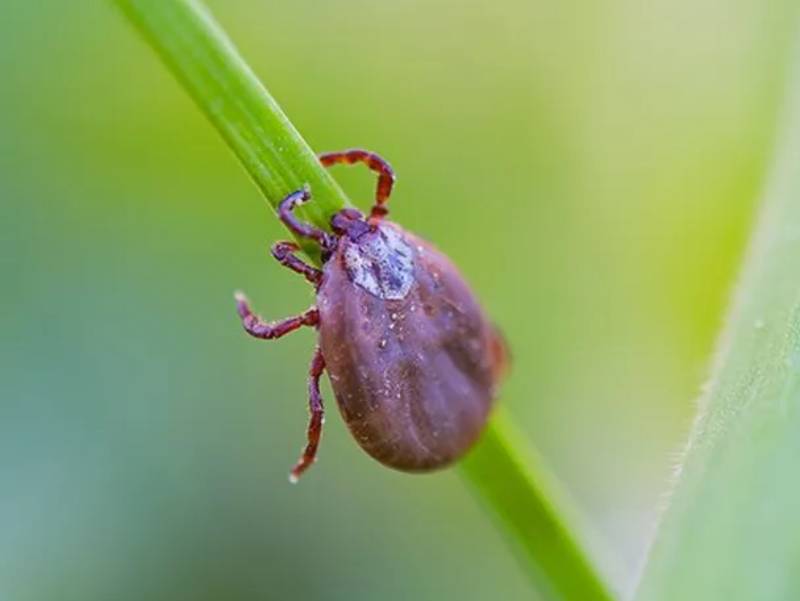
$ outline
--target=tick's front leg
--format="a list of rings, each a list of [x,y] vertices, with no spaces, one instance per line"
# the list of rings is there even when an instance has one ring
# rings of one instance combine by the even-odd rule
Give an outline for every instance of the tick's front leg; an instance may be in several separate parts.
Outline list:
[[[306,185],[303,189],[291,193],[280,202],[278,208],[278,214],[279,218],[287,227],[291,231],[300,237],[313,240],[319,244],[323,250],[332,251],[335,245],[335,239],[323,230],[308,223],[300,221],[294,214],[294,210],[296,206],[306,203],[311,197],[311,191]]]
[[[319,385],[320,379],[325,367],[325,362],[320,349],[316,348],[310,365],[308,382],[310,419],[307,431],[307,437],[308,441],[301,457],[291,471],[290,476],[290,482],[297,482],[302,473],[314,463],[321,435],[324,418],[324,410]]]
[[[375,203],[371,211],[371,221],[379,221],[389,213],[386,204],[391,194],[396,177],[394,171],[387,161],[375,153],[361,149],[350,149],[342,151],[323,153],[318,158],[322,165],[327,167],[338,164],[349,164],[362,163],[378,175],[378,180],[375,193]]]
[[[248,301],[243,293],[237,292],[235,296],[237,307],[237,311],[242,320],[242,324],[246,332],[252,336],[261,339],[272,339],[279,338],[303,326],[314,326],[318,324],[319,316],[318,310],[314,307],[299,315],[275,322],[267,322],[251,311]]]

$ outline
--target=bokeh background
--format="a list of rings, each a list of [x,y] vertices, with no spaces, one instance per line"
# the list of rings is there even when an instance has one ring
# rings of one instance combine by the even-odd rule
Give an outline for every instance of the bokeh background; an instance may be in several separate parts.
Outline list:
[[[408,476],[386,470],[359,452],[331,405],[319,463],[297,487],[285,478],[303,442],[306,414],[304,380],[314,335],[304,331],[277,343],[258,343],[241,333],[230,292],[242,287],[265,316],[281,318],[312,302],[309,286],[267,257],[268,244],[285,234],[230,152],[135,31],[107,2],[3,2],[0,27],[0,598],[12,601],[164,599],[530,599],[529,582],[490,519],[454,470],[429,476]],[[501,399],[586,513],[613,579],[624,590],[633,582],[701,386],[770,158],[798,4],[790,0],[598,0],[585,2],[406,0],[214,1],[210,7],[307,140],[319,151],[359,145],[382,152],[400,173],[392,213],[402,224],[435,242],[456,260],[510,340],[516,364]],[[367,203],[374,181],[359,169],[336,173],[356,201]]]

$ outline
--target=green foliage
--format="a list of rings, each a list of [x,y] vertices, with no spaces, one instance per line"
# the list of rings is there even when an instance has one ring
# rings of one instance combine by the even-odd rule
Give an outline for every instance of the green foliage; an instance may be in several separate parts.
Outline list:
[[[796,402],[800,399],[800,285],[796,267],[800,262],[800,181],[796,167],[800,162],[800,109],[794,109],[733,310],[724,334],[710,385],[700,403],[700,411],[681,468],[674,494],[663,520],[638,593],[641,601],[683,599],[784,599],[800,597],[800,582],[795,575],[800,555],[800,543],[794,514],[800,503],[800,489],[793,476],[800,451],[800,420]],[[315,200],[303,208],[303,217],[325,228],[331,215],[349,202],[338,186],[316,160],[313,153],[201,4],[190,0],[117,0],[226,140],[273,208],[287,192],[309,183]],[[557,483],[502,410],[497,412],[481,442],[459,468],[507,535],[540,594],[547,599],[592,601],[613,599],[583,547],[577,521]],[[792,106],[800,106],[799,91]]]
[[[796,476],[800,452],[800,248],[800,65],[798,61],[782,141],[736,298],[722,339],[711,381],[699,404],[699,413],[680,468],[676,487],[659,532],[637,597],[643,601],[711,599],[743,600],[800,598],[800,521],[800,485]]]
[[[225,139],[270,204],[274,208],[287,193],[309,184],[313,192],[313,201],[297,211],[299,215],[321,227],[328,228],[329,216],[346,205],[346,197],[326,170],[322,169],[311,150],[202,4],[190,0],[184,1],[132,0],[117,2],[143,33]],[[316,256],[313,247],[306,247],[310,255]]]
[[[343,193],[317,161],[311,151],[202,5],[189,0],[117,0],[119,4],[142,31],[230,145],[273,207],[289,192],[309,182],[315,199],[306,206],[304,217],[323,227],[327,226],[330,216],[347,203]],[[497,415],[481,442],[463,464],[464,473],[491,510],[506,528],[540,593],[547,599],[581,601],[608,600],[612,598],[568,526],[563,509],[563,496],[555,492],[556,487],[539,460],[528,450],[507,419]]]
[[[463,472],[487,507],[506,529],[529,574],[547,599],[579,600],[612,599],[595,569],[579,544],[573,531],[577,520],[567,498],[539,456],[529,446],[502,409],[498,408],[478,447],[461,463]]]

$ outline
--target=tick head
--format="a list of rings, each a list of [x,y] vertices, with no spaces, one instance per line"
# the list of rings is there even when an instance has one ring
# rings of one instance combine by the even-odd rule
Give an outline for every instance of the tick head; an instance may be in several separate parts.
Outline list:
[[[335,234],[342,236],[346,235],[353,242],[357,241],[362,235],[374,229],[374,227],[368,224],[361,212],[353,208],[345,208],[334,215],[331,220],[331,226]]]

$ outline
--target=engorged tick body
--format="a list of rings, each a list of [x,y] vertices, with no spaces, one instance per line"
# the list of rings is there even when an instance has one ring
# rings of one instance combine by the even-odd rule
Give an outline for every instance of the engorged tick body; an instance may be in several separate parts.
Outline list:
[[[279,216],[291,230],[320,244],[324,262],[321,272],[295,257],[296,244],[282,241],[273,246],[273,255],[286,266],[304,275],[317,289],[317,306],[282,322],[266,323],[252,313],[243,295],[237,294],[237,307],[247,333],[260,338],[276,338],[307,324],[318,328],[319,344],[311,363],[309,385],[311,418],[306,449],[291,473],[293,481],[314,462],[321,432],[323,412],[318,380],[326,369],[343,418],[359,445],[382,464],[405,471],[425,471],[445,466],[462,456],[478,438],[486,422],[505,361],[504,344],[452,263],[432,246],[384,219],[395,174],[379,156],[359,149],[321,155],[322,164],[363,162],[379,174],[376,203],[368,220],[354,209],[343,209],[332,218],[333,235],[296,220],[292,208],[310,198],[307,188],[289,195],[280,205]]]

